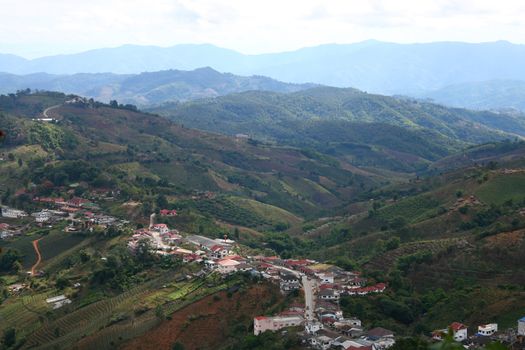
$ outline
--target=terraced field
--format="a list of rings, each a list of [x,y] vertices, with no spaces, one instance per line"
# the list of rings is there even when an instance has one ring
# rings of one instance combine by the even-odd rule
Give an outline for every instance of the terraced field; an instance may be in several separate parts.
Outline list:
[[[40,294],[28,295],[17,299],[13,302],[4,303],[0,309],[0,332],[10,327],[13,327],[19,330],[23,334],[30,334],[38,328],[41,324],[41,319],[50,308],[44,300],[49,297],[49,293],[42,293]]]
[[[66,348],[74,344],[80,339],[104,327],[110,320],[112,315],[122,310],[129,310],[150,292],[153,287],[158,286],[159,281],[155,280],[130,290],[115,297],[99,301],[69,313],[64,316],[49,322],[35,332],[24,346],[24,348],[56,348],[54,347]]]
[[[443,251],[459,242],[459,239],[444,239],[438,240],[421,241],[402,244],[399,248],[389,251],[374,258],[364,266],[368,269],[375,270],[388,271],[395,263],[399,258],[422,251],[430,251],[433,255],[439,252]]]
[[[493,204],[500,205],[509,200],[512,200],[516,202],[525,200],[525,172],[519,172],[505,175],[501,173],[481,186],[476,193],[482,201],[488,204]]]
[[[108,326],[98,332],[96,336],[83,338],[77,345],[77,349],[113,349],[116,345],[139,336],[160,324],[162,320],[157,316],[155,309],[151,309],[141,315],[132,317],[131,319]],[[156,300],[162,307],[162,313],[165,315],[170,315],[177,311],[182,309],[209,295],[219,292],[228,288],[228,283],[219,284],[213,287],[203,287],[207,280],[198,280],[196,281],[178,283],[159,292],[156,292],[145,299]],[[176,290],[172,291],[174,287]]]
[[[33,334],[27,340],[22,349],[43,349],[66,348],[91,349],[114,349],[116,345],[143,334],[160,323],[158,305],[163,315],[169,315],[209,295],[228,288],[233,282],[208,286],[209,280],[205,279],[168,284],[176,277],[170,274],[148,282],[112,298],[101,300],[70,312],[53,320],[45,321],[39,321],[38,315],[43,314],[50,308],[44,302],[46,295],[25,299],[27,305],[19,303],[3,309],[1,314],[6,324],[26,327],[27,324],[34,324],[30,329]],[[114,317],[121,314],[121,318]],[[145,311],[139,311],[142,307]]]

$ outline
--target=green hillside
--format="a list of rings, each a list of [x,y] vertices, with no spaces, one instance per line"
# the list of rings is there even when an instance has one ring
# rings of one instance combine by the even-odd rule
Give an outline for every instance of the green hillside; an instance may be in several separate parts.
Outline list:
[[[256,139],[274,141],[279,143],[313,148],[323,153],[347,156],[354,164],[380,166],[393,169],[411,171],[424,169],[432,161],[459,150],[470,144],[512,138],[517,134],[525,135],[525,125],[522,119],[485,112],[475,112],[459,109],[450,109],[442,106],[405,99],[369,94],[353,89],[343,89],[321,87],[288,94],[254,91],[174,105],[165,105],[151,110],[186,126],[230,135],[245,134]],[[505,119],[506,125],[495,122]]]
[[[525,272],[523,265],[525,246],[525,187],[523,142],[518,141],[492,142],[462,149],[458,154],[451,153],[478,139],[500,137],[489,129],[474,129],[468,144],[438,128],[438,118],[431,117],[437,128],[426,128],[397,110],[397,121],[358,122],[337,118],[311,118],[296,123],[297,139],[275,142],[243,137],[234,137],[192,129],[155,114],[142,113],[132,106],[87,101],[57,93],[25,91],[1,98],[0,130],[6,130],[1,143],[0,179],[2,203],[31,212],[42,207],[31,199],[38,197],[92,197],[103,212],[129,222],[118,228],[64,232],[66,223],[37,227],[30,218],[7,221],[28,228],[23,236],[1,242],[1,254],[8,269],[1,273],[2,287],[16,281],[31,281],[31,288],[20,297],[5,297],[0,308],[0,330],[18,329],[17,338],[26,347],[68,348],[79,342],[109,349],[142,335],[170,320],[166,317],[202,300],[213,303],[231,298],[223,294],[214,301],[206,298],[236,285],[244,295],[260,287],[249,279],[235,275],[229,279],[195,277],[188,281],[180,278],[197,273],[202,267],[141,253],[130,254],[125,244],[136,228],[148,225],[149,215],[162,209],[177,209],[177,216],[158,216],[158,220],[186,234],[199,234],[214,238],[232,236],[246,255],[279,255],[283,258],[311,258],[361,272],[368,280],[389,283],[386,293],[365,297],[343,297],[340,303],[346,315],[357,315],[367,327],[382,326],[402,335],[421,335],[456,320],[471,324],[495,321],[508,328],[525,306]],[[24,270],[30,269],[36,258],[31,242],[41,238],[44,277],[30,280]],[[75,302],[63,310],[49,311],[44,299],[62,293],[72,297]],[[301,95],[311,104],[308,94],[320,94],[315,99],[334,102],[342,97],[322,90]],[[264,303],[250,301],[262,313],[276,309],[277,296]],[[45,109],[54,106],[48,113],[56,122],[37,121]],[[451,132],[469,132],[450,122],[446,127]],[[249,330],[244,327],[233,338],[242,340]],[[293,125],[291,117],[278,127]],[[15,254],[17,264],[9,263],[10,254]]]

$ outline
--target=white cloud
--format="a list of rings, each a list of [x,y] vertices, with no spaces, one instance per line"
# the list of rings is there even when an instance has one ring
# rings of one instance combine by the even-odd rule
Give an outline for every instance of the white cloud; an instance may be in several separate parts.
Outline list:
[[[129,43],[134,44],[168,46],[180,43],[211,43],[249,53],[288,50],[301,47],[334,42],[344,43],[372,39],[399,42],[423,42],[447,40],[480,42],[504,39],[525,44],[525,2],[506,0],[328,0],[192,0],[49,0],[0,0],[0,52],[11,51],[31,56],[76,51],[100,47],[116,46]]]

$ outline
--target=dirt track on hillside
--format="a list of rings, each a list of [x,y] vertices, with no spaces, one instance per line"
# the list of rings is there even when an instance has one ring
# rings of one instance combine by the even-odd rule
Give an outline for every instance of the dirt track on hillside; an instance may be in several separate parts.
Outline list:
[[[37,239],[32,241],[32,244],[35,251],[37,257],[37,261],[36,262],[31,268],[31,275],[34,276],[36,275],[36,269],[41,262],[42,260],[41,254],[38,246],[38,242],[44,237]]]

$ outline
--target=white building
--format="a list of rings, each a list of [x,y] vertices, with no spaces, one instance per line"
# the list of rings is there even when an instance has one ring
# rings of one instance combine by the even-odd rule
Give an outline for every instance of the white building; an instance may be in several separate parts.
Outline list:
[[[332,273],[319,273],[321,274],[317,274],[317,276],[319,279],[321,284],[330,284],[334,283],[334,274]]]
[[[284,328],[289,327],[300,326],[304,322],[304,318],[300,316],[275,316],[273,317],[259,316],[254,318],[254,334],[257,335],[266,331],[275,331]]]
[[[492,323],[490,324],[482,325],[478,326],[478,334],[484,336],[488,336],[492,335],[498,331],[498,324],[496,323]]]
[[[433,332],[433,339],[438,340],[442,340],[443,336],[444,335],[448,334],[448,329],[451,329],[453,333],[453,337],[455,341],[460,342],[468,338],[468,327],[465,325],[461,323],[457,322],[453,322],[447,329],[440,330]]]
[[[46,210],[41,210],[43,211],[32,213],[31,215],[34,217],[36,222],[38,223],[42,223],[50,221],[53,215],[50,211]]]
[[[219,273],[226,274],[232,273],[236,271],[237,271],[237,266],[241,263],[235,260],[227,259],[222,259],[217,262],[218,269],[217,269]]]
[[[60,295],[58,296],[46,299],[46,303],[51,304],[53,305],[53,309],[57,309],[63,306],[71,303],[72,301],[69,299],[64,295]]]
[[[7,207],[3,206],[5,207],[1,207],[1,213],[3,217],[11,218],[15,218],[26,217],[28,214],[25,212],[21,210],[14,209]]]
[[[518,321],[518,335],[525,336],[525,317],[524,317],[520,319]]]
[[[306,333],[311,334],[315,334],[319,331],[323,329],[324,329],[324,327],[322,323],[318,321],[314,320],[312,321],[308,321],[305,325],[305,329]]]
[[[169,232],[170,231],[167,225],[160,223],[162,224],[157,224],[153,225],[152,230],[159,232],[160,234],[164,234]]]

